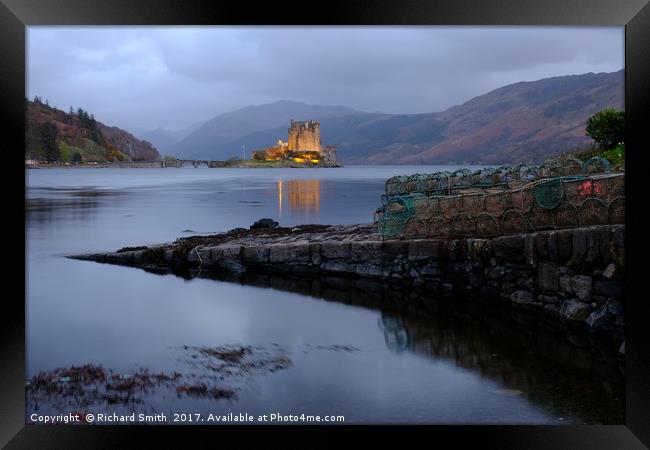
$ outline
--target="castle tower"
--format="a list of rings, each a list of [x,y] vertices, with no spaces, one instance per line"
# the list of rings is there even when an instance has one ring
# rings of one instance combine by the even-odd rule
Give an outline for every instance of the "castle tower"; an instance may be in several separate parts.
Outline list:
[[[320,128],[320,122],[311,120],[302,122],[300,121],[294,121],[292,118],[288,134],[288,151],[321,151]]]

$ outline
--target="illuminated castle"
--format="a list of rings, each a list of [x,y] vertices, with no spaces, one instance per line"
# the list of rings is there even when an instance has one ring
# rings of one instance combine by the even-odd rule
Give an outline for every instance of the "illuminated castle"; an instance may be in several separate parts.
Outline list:
[[[324,147],[321,145],[320,132],[320,123],[314,120],[304,121],[297,121],[291,120],[290,126],[288,130],[288,141],[286,142],[279,140],[276,146],[267,148],[253,153],[253,159],[270,161],[279,160],[292,160],[298,163],[318,164],[325,163],[336,164],[336,149],[333,145]]]

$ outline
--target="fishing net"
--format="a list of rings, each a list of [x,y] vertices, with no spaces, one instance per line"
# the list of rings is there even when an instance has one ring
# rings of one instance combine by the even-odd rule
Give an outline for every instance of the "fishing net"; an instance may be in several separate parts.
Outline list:
[[[439,199],[440,211],[442,217],[446,219],[450,219],[462,209],[462,198],[459,196],[451,196],[447,197],[442,197]]]
[[[549,159],[544,162],[540,168],[540,176],[547,178],[557,177],[563,175],[562,166],[561,162],[557,160],[553,159]]]
[[[562,161],[562,173],[564,176],[577,175],[583,173],[583,162],[577,159],[573,158],[569,158]]]
[[[611,224],[625,224],[625,197],[619,197],[614,199],[609,203],[608,210],[608,222]]]
[[[485,213],[481,213],[476,219],[476,231],[478,236],[482,237],[486,237],[495,236],[500,234],[500,226],[498,220],[493,216],[489,214]]]
[[[460,201],[461,211],[468,214],[473,217],[478,216],[483,210],[483,195],[479,193],[479,194],[464,195],[460,197]]]
[[[447,220],[437,217],[433,217],[428,220],[428,237],[446,238],[450,236],[451,232],[449,224]]]
[[[554,227],[554,218],[553,209],[545,208],[535,203],[532,208],[528,214],[528,220],[531,227],[535,230],[540,230],[549,229]]]
[[[493,185],[497,186],[501,186],[505,185],[510,182],[515,180],[513,173],[513,168],[510,166],[502,166],[494,170],[493,176],[492,174]]]
[[[474,220],[468,214],[464,213],[459,213],[454,216],[451,221],[451,231],[454,236],[463,237],[468,237],[476,235],[476,225]]]
[[[528,213],[532,208],[535,203],[534,190],[534,185],[527,185],[522,188],[516,191],[511,192],[511,203],[514,209],[518,210],[522,213]]]
[[[413,238],[426,237],[428,234],[428,226],[427,222],[417,217],[412,217],[406,220],[402,234],[404,237]]]
[[[625,190],[624,173],[612,171],[608,161],[601,158],[592,158],[584,164],[576,159],[548,160],[541,165],[523,164],[513,167],[508,166],[482,168],[473,172],[468,169],[460,169],[450,173],[444,171],[426,174],[401,175],[389,178],[386,183],[381,207],[373,215],[382,236],[391,238],[492,236],[553,228],[563,228],[610,223],[624,223]]]
[[[487,195],[483,197],[483,211],[484,211],[494,216],[499,216],[503,214],[507,209],[511,209],[513,207],[512,200],[512,196],[506,191]]]
[[[388,179],[385,186],[385,193],[388,195],[396,195],[404,193],[403,183],[408,179],[408,176],[402,175],[394,176]]]
[[[563,203],[556,208],[553,212],[554,220],[554,226],[558,228],[563,228],[576,227],[580,226],[580,217],[579,212],[577,207],[572,204],[568,203]]]
[[[579,209],[580,213],[580,222],[581,226],[585,226],[607,224],[609,220],[609,212],[607,204],[598,198],[589,198],[583,202]]]
[[[583,173],[587,174],[600,173],[607,173],[611,172],[611,167],[609,162],[607,159],[600,157],[593,157],[584,163],[583,169]]]
[[[415,211],[417,217],[423,220],[427,220],[433,217],[440,215],[440,208],[439,204],[440,200],[438,197],[431,196],[429,197],[424,197],[415,199],[414,203]]]
[[[610,202],[619,197],[625,196],[625,178],[621,176],[616,175],[603,179],[601,184],[602,186],[602,197],[606,200],[604,201]]]
[[[544,209],[550,210],[556,208],[561,202],[564,195],[562,181],[560,178],[554,178],[535,184],[533,188],[533,194],[537,205]]]
[[[529,181],[534,181],[537,179],[539,171],[539,166],[532,164],[528,163],[524,163],[516,166],[513,170],[515,177],[520,180]]]
[[[415,209],[414,204],[415,200],[422,197],[422,194],[413,194],[409,195],[393,195],[385,199],[386,202],[383,208],[383,212],[378,223],[380,234],[387,236],[397,236],[402,232],[407,221],[415,216]]]
[[[418,181],[426,175],[415,174],[407,177],[402,183],[402,187],[403,193],[413,193],[418,191]]]
[[[501,222],[501,229],[503,233],[513,233],[529,231],[528,223],[521,211],[513,209],[507,211],[502,215]]]
[[[584,176],[577,176],[572,178],[568,178],[563,181],[563,186],[565,201],[576,206],[580,205],[585,199],[593,196],[594,192],[599,193],[598,189],[594,189],[594,183],[592,179]]]

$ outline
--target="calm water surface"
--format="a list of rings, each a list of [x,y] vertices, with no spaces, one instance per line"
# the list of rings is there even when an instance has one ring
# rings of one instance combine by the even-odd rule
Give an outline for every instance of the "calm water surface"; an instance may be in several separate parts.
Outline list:
[[[27,376],[61,367],[91,363],[126,373],[137,368],[188,374],[199,379],[209,372],[189,349],[198,347],[249,346],[263,357],[278,357],[288,363],[274,371],[227,376],[219,382],[237,392],[236,398],[215,400],[157,393],[146,396],[144,403],[125,408],[158,412],[324,414],[344,414],[346,422],[507,423],[623,423],[623,376],[615,356],[593,347],[584,335],[568,340],[530,318],[509,315],[492,317],[484,311],[440,304],[433,300],[407,302],[409,293],[346,281],[292,280],[271,277],[253,278],[237,283],[220,280],[155,275],[138,269],[66,259],[65,255],[172,241],[191,234],[220,232],[249,225],[261,217],[272,217],[284,226],[309,223],[344,224],[371,222],[388,176],[440,170],[445,167],[350,167],[338,169],[66,169],[29,170],[27,174]],[[108,411],[122,407],[107,403],[89,409]],[[37,406],[44,411],[57,409],[55,404]]]

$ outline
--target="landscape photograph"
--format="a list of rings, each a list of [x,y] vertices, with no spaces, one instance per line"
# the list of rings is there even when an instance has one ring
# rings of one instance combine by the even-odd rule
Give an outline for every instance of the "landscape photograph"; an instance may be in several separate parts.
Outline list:
[[[625,194],[624,27],[464,26],[28,26],[26,32],[25,155],[26,344],[25,423],[78,425],[527,424],[554,425],[625,424]]]

